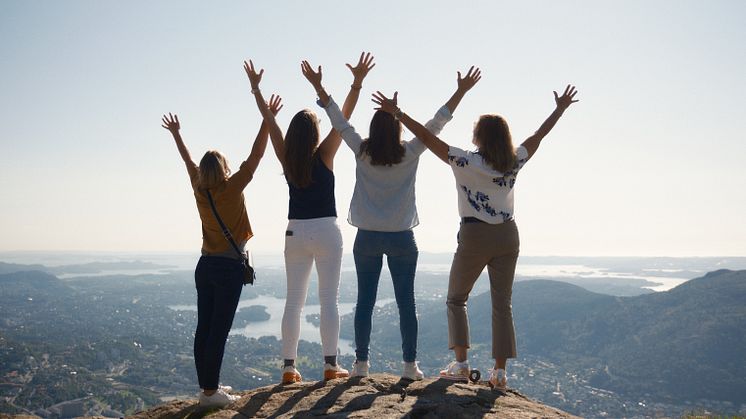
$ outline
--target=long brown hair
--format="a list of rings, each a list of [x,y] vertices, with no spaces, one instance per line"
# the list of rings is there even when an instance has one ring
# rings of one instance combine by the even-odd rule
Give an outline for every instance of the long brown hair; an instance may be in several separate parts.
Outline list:
[[[480,154],[485,161],[496,170],[503,173],[510,171],[515,166],[516,156],[511,135],[507,122],[503,117],[493,114],[487,114],[480,117],[474,129],[474,141],[478,148]]]
[[[209,189],[213,189],[225,182],[230,175],[231,172],[228,166],[227,159],[217,150],[209,150],[204,155],[200,161],[199,166],[198,183],[201,190],[205,191]]]
[[[370,124],[369,138],[363,141],[360,147],[360,155],[366,154],[370,157],[372,165],[384,165],[389,166],[400,163],[405,153],[405,148],[401,142],[401,123],[395,119],[392,115],[384,111],[378,110],[374,114]]]
[[[296,114],[292,119],[285,136],[285,153],[284,157],[285,165],[285,175],[289,183],[299,188],[303,188],[309,186],[312,180],[311,177],[312,172],[313,158],[319,143],[319,133],[318,120],[315,114],[308,109],[304,109]]]

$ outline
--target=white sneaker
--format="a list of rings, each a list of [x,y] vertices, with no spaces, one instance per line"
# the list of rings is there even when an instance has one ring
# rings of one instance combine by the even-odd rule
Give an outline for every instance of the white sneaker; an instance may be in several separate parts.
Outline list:
[[[203,392],[200,393],[199,402],[200,407],[218,407],[222,408],[240,399],[240,397],[236,395],[231,395],[227,393],[222,389],[219,388],[214,394],[208,396]]]
[[[424,376],[423,372],[419,369],[417,361],[412,362],[404,362],[404,366],[402,376],[403,379],[407,379],[409,380],[416,381],[423,380]]]
[[[350,376],[353,377],[366,377],[369,375],[370,361],[362,361],[356,360],[352,366],[352,370]]]
[[[506,370],[502,369],[489,369],[489,382],[490,386],[494,389],[503,390],[507,390],[507,375]]]
[[[440,377],[446,379],[463,382],[468,382],[469,380],[470,370],[469,366],[468,361],[463,362],[453,361],[443,370],[440,371]]]

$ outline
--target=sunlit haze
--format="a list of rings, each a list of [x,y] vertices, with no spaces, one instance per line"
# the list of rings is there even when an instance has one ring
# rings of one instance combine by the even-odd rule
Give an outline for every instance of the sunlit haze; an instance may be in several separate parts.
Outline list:
[[[353,78],[344,63],[355,63],[361,51],[373,52],[377,64],[368,77],[351,122],[365,136],[373,110],[370,93],[398,91],[400,107],[424,123],[456,89],[456,72],[477,65],[484,78],[468,93],[440,137],[450,144],[469,149],[473,124],[481,113],[500,113],[508,119],[516,143],[533,133],[554,108],[552,91],[576,84],[580,102],[571,106],[518,177],[515,211],[524,255],[602,255],[677,256],[746,255],[746,46],[746,1],[507,2],[399,1],[237,1],[210,3],[193,1],[53,2],[0,0],[0,187],[0,251],[198,251],[201,243],[200,224],[187,174],[170,134],[159,125],[162,113],[179,113],[183,137],[196,161],[211,148],[225,152],[234,170],[246,158],[261,121],[241,63],[248,58],[265,71],[261,90],[282,95],[285,106],[277,118],[284,131],[294,112],[306,107],[318,112],[324,134],[331,127],[299,69],[302,58],[323,67],[324,86],[337,100],[343,99]],[[421,251],[453,252],[459,222],[452,171],[428,151],[421,159],[416,188],[420,225],[414,230]],[[259,252],[282,252],[289,194],[279,164],[270,146],[245,194],[254,234],[249,247]],[[355,229],[345,221],[354,184],[354,154],[343,144],[335,160],[337,209],[347,252],[351,252]]]

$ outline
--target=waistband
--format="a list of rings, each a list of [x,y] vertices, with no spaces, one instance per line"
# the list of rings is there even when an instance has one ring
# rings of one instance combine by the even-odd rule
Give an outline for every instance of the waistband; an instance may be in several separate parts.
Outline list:
[[[288,219],[288,228],[299,226],[309,226],[329,224],[336,224],[337,220],[337,216],[331,216],[327,217],[323,217],[306,219]]]
[[[211,253],[206,252],[203,248],[201,251],[201,256],[212,257],[218,257],[229,258],[239,260],[242,258],[238,255],[231,245],[229,245],[229,249],[223,252]],[[247,241],[242,241],[244,242],[238,243],[238,247],[241,252],[245,253],[246,249]]]
[[[461,218],[461,222],[462,224],[475,223],[489,224],[482,220],[478,219],[479,218],[468,216],[470,217],[463,217]]]
[[[468,216],[470,217],[462,217],[461,220],[461,224],[469,224],[474,223],[490,225],[496,226],[497,225],[508,224],[513,223],[516,221],[512,218],[501,223],[494,224],[486,222],[475,217]]]

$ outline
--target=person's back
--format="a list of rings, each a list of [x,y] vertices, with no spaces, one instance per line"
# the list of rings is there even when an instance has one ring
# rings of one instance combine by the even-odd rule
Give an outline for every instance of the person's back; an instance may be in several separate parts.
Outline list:
[[[266,148],[268,133],[266,124],[262,124],[249,156],[241,165],[240,170],[231,176],[225,156],[213,149],[205,153],[198,166],[193,160],[180,134],[180,124],[177,116],[169,114],[162,119],[163,127],[170,131],[176,143],[179,152],[186,166],[200,218],[202,229],[201,255],[195,269],[195,287],[197,291],[197,324],[194,340],[194,357],[200,389],[199,405],[206,407],[214,406],[223,407],[239,398],[227,393],[227,387],[219,386],[219,378],[225,345],[233,320],[243,286],[244,270],[241,253],[252,233],[244,200],[243,191],[252,178]],[[223,221],[236,247],[229,243],[220,226],[218,216]],[[270,112],[276,113],[279,109],[281,100],[277,97],[269,103]],[[215,206],[215,212],[210,203],[211,197]]]
[[[289,202],[288,219],[308,219],[337,216],[335,196],[334,192],[335,184],[334,174],[324,163],[317,152],[312,158],[311,173],[311,182],[305,187],[299,187],[288,180],[289,194]]]
[[[295,368],[301,324],[301,313],[305,303],[310,277],[311,268],[315,263],[318,274],[320,314],[320,330],[324,364],[324,379],[340,378],[349,376],[348,371],[338,365],[336,358],[338,348],[339,328],[338,297],[343,247],[342,235],[338,225],[334,189],[333,161],[341,141],[338,134],[332,129],[322,142],[319,137],[318,121],[314,113],[304,109],[294,116],[284,136],[272,115],[267,110],[259,86],[263,69],[257,74],[250,60],[245,66],[257,104],[265,120],[269,124],[273,147],[282,166],[289,187],[288,224],[285,233],[285,265],[287,281],[287,292],[282,324],[282,346],[281,353],[283,360],[282,383],[291,383],[303,380],[300,372]],[[348,115],[352,113],[358,98],[362,81],[371,67],[372,57],[362,55],[356,67],[349,66],[354,76],[353,84],[345,102]],[[305,60],[302,64],[303,74],[314,86],[321,97],[326,95],[321,86],[321,67],[316,73]]]
[[[321,100],[332,124],[356,156],[356,181],[347,221],[358,228],[353,250],[358,284],[358,295],[355,313],[356,360],[353,366],[352,376],[368,376],[372,312],[375,304],[384,254],[392,277],[399,312],[400,331],[402,337],[403,379],[421,380],[424,376],[416,361],[418,325],[414,292],[414,284],[418,255],[418,250],[413,230],[419,223],[415,195],[416,174],[420,156],[426,148],[419,139],[401,141],[401,124],[394,115],[378,110],[371,120],[369,136],[364,141],[344,116],[334,100]],[[436,134],[440,132],[464,95],[476,82],[479,74],[470,72],[465,80],[459,76],[459,87],[455,93],[427,124],[427,129]]]

